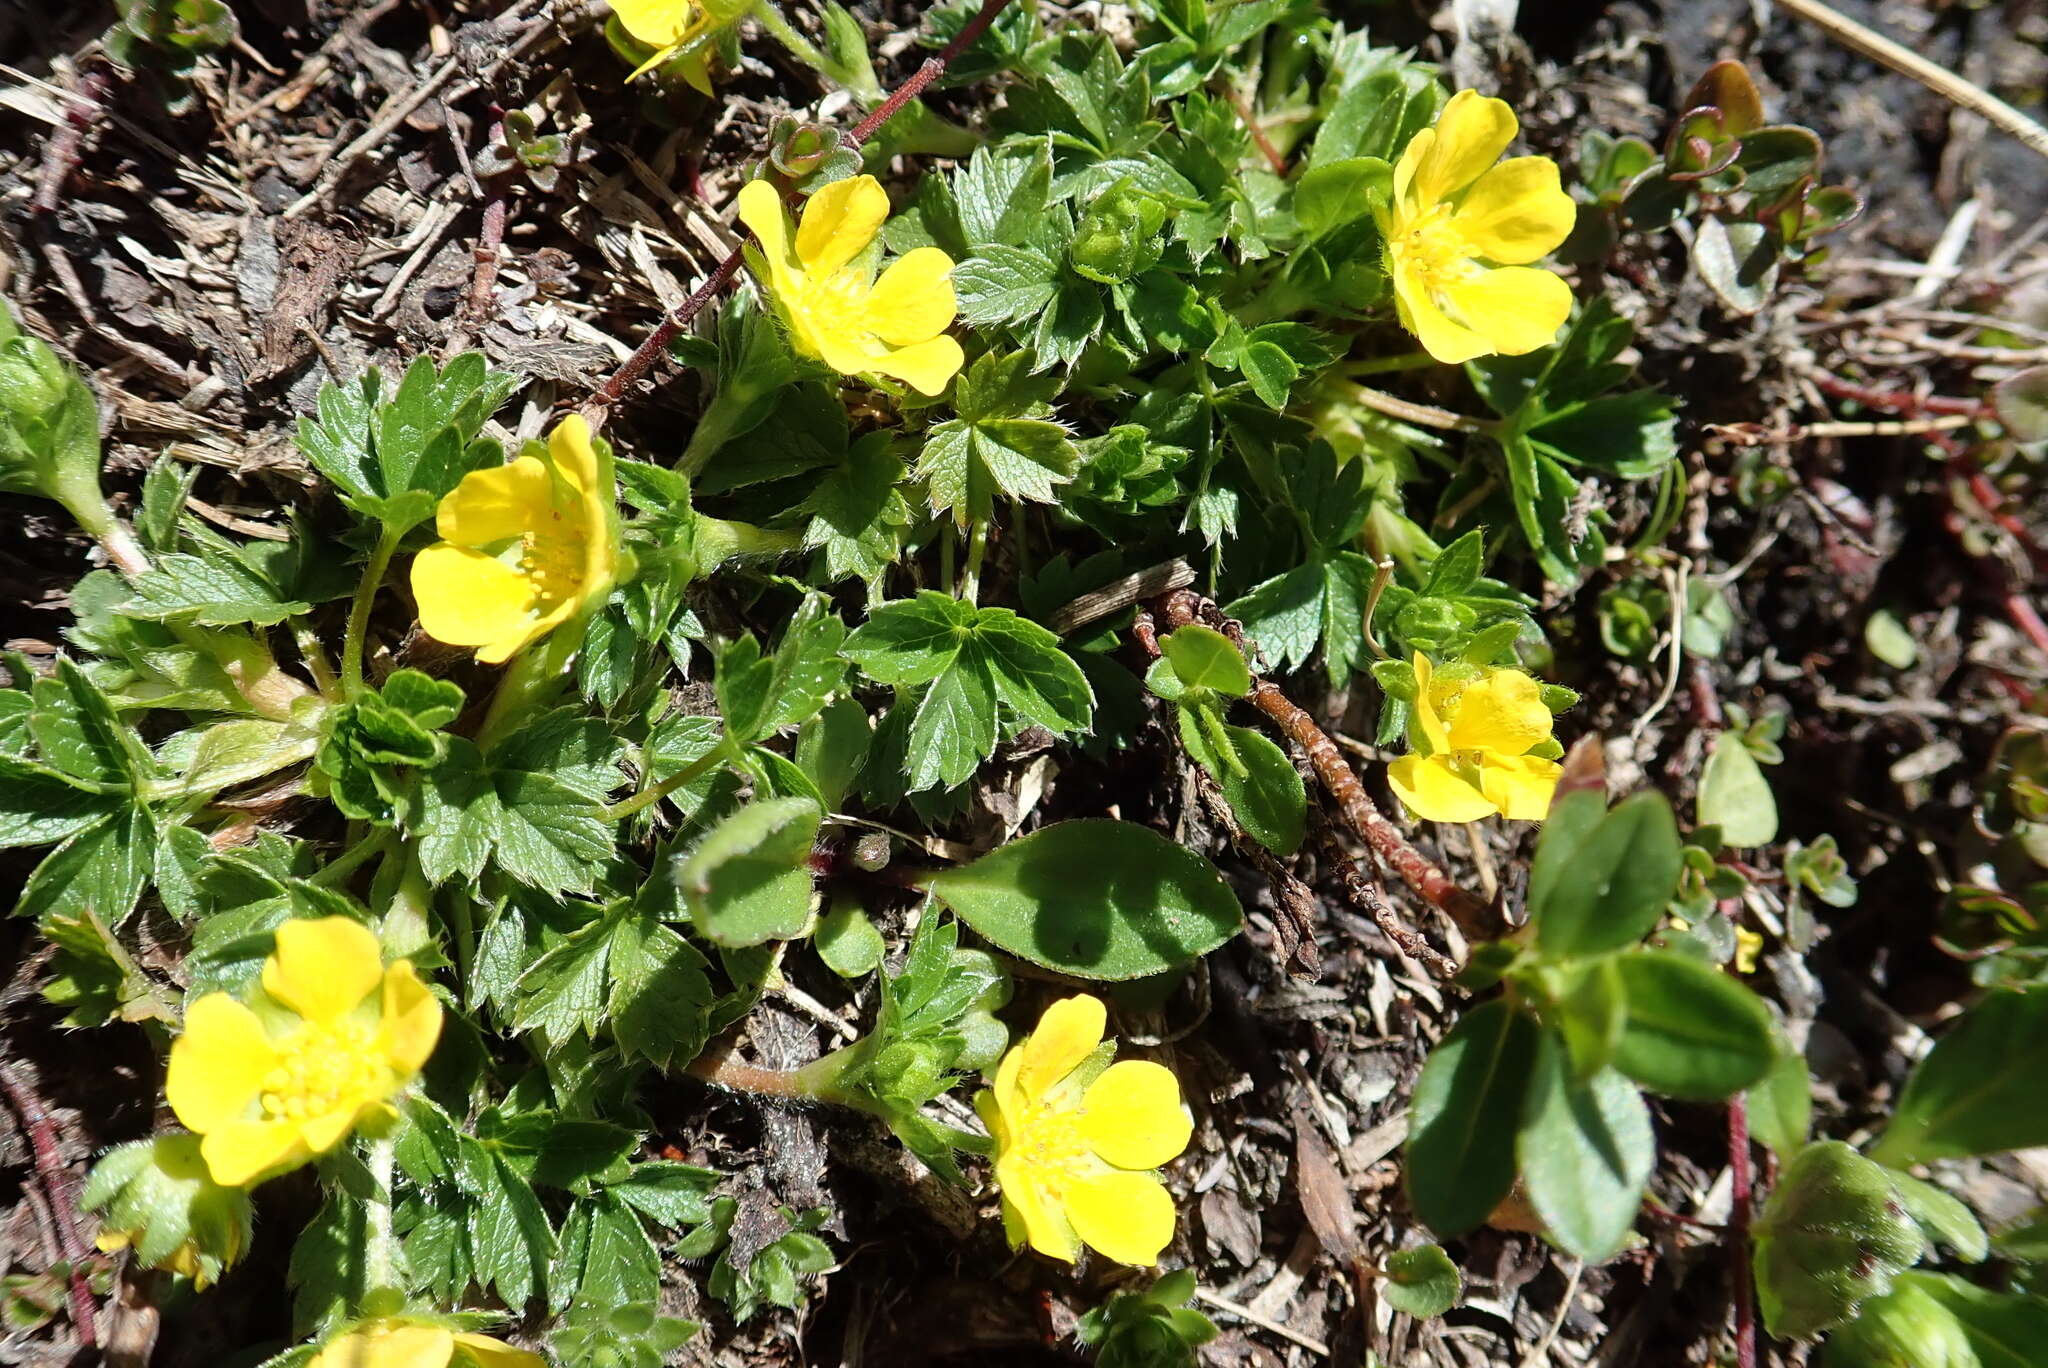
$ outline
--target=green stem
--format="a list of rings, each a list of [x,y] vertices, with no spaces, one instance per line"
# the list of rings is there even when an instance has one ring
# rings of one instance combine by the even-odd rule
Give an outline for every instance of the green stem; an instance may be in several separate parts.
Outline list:
[[[872,71],[856,72],[847,70],[832,62],[783,18],[772,0],[759,0],[752,9],[753,16],[767,33],[786,48],[799,60],[860,97],[865,104],[880,100],[883,94]]]
[[[353,697],[362,692],[364,683],[363,662],[368,623],[373,604],[403,535],[387,524],[380,531],[379,539],[353,597],[343,646],[342,685],[346,697]]]
[[[387,829],[367,837],[314,873],[307,881],[316,885],[330,887],[338,885],[358,868],[390,847],[396,833]]]
[[[1368,358],[1346,363],[1342,368],[1343,373],[1351,378],[1429,368],[1440,364],[1426,352],[1420,350],[1386,357]]]
[[[288,620],[293,636],[308,671],[312,676],[321,695],[331,701],[340,701],[340,693],[337,678],[323,646],[307,621],[302,616],[294,616]]]
[[[397,1247],[392,1227],[393,1210],[392,1186],[395,1175],[396,1134],[390,1133],[368,1140],[366,1163],[376,1183],[377,1192],[366,1205],[366,1247],[364,1253],[364,1298],[384,1287],[404,1291],[397,1284]]]
[[[606,808],[602,815],[606,821],[619,821],[631,816],[693,782],[729,759],[725,745],[721,745],[691,763],[668,778]]]
[[[990,524],[986,521],[976,521],[971,528],[964,572],[960,588],[960,598],[971,604],[977,603],[980,576],[987,548]]]
[[[485,753],[552,698],[569,678],[569,666],[586,635],[590,618],[595,614],[601,594],[579,615],[565,623],[516,658],[501,679],[474,740]]]
[[[737,376],[722,376],[718,388],[700,417],[683,454],[676,463],[676,470],[694,480],[727,441],[735,435],[738,422],[759,396],[759,388]]]

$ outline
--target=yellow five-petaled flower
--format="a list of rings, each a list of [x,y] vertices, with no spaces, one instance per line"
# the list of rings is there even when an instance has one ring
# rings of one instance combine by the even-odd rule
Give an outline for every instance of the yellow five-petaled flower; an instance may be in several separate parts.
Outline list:
[[[366,1323],[328,1342],[305,1368],[452,1368],[545,1368],[545,1360],[539,1355],[516,1348],[494,1337],[449,1329],[445,1326],[400,1320],[382,1320]]]
[[[1549,345],[1571,311],[1571,290],[1557,274],[1529,265],[1559,247],[1575,225],[1575,205],[1561,188],[1558,166],[1548,158],[1526,155],[1495,164],[1519,131],[1517,118],[1506,103],[1465,89],[1450,99],[1434,127],[1418,132],[1403,151],[1393,172],[1391,202],[1380,221],[1399,319],[1434,359],[1451,365],[1492,354],[1521,355]]]
[[[1056,1002],[1046,1010],[1036,1031],[1002,1058],[992,1087],[977,1095],[976,1108],[995,1141],[995,1173],[1010,1241],[1072,1263],[1083,1243],[1119,1263],[1152,1266],[1172,1237],[1176,1220],[1172,1199],[1153,1170],[1183,1153],[1193,1128],[1173,1073],[1157,1063],[1132,1059],[1102,1067],[1106,1009],[1100,1000],[1083,994]]]
[[[255,1010],[225,993],[210,993],[191,1005],[183,1033],[171,1047],[165,1096],[181,1123],[202,1137],[201,1152],[215,1182],[232,1188],[257,1181],[333,1149],[360,1121],[391,1112],[390,1100],[411,1081],[434,1050],[442,1024],[442,1008],[405,959],[385,967],[375,934],[353,920],[340,917],[287,921],[277,929],[275,951],[265,962]]]
[[[1447,676],[1436,672],[1428,658],[1418,652],[1412,660],[1417,683],[1414,710],[1429,752],[1404,756],[1391,763],[1387,776],[1397,796],[1417,817],[1440,822],[1467,822],[1498,813],[1514,819],[1541,820],[1547,813],[1562,769],[1555,761],[1527,753],[1552,738],[1553,716],[1542,700],[1538,682],[1520,670],[1496,668],[1471,676]]]
[[[845,375],[877,374],[902,380],[925,395],[940,395],[965,361],[961,345],[945,332],[958,313],[955,293],[949,277],[956,263],[939,247],[916,247],[875,276],[880,252],[877,236],[890,211],[886,193],[874,177],[863,175],[826,185],[806,202],[792,242],[789,215],[773,185],[753,180],[739,193],[739,216],[759,240],[754,266],[798,347]]]
[[[609,461],[601,458],[584,419],[573,414],[556,425],[542,457],[525,454],[506,464],[470,472],[439,503],[436,527],[442,539],[415,557],[410,576],[423,631],[438,641],[475,649],[478,661],[499,665],[609,594],[618,573],[617,515]]]

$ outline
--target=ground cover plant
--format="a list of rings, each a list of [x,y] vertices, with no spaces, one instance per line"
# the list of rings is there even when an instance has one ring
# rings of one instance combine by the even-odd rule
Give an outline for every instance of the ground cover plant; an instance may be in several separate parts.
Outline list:
[[[0,166],[1,545],[0,855],[10,899],[0,1023],[0,1362],[415,1368],[660,1364],[1698,1364],[2020,1368],[2048,1345],[2048,841],[2040,464],[2048,433],[2047,134],[1976,79],[2024,104],[2048,70],[2038,13],[1869,7],[1924,40],[1877,68],[1866,29],[1808,0],[1766,25],[1739,4],[1545,14],[1268,0],[1122,5],[120,0],[30,30],[15,21]]]

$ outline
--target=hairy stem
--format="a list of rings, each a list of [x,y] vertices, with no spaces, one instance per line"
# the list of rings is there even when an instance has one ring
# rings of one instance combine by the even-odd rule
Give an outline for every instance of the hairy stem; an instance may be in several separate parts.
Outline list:
[[[72,1177],[59,1152],[56,1125],[37,1093],[13,1068],[0,1063],[0,1089],[17,1115],[31,1152],[35,1174],[42,1186],[61,1252],[70,1266],[68,1289],[70,1311],[79,1343],[90,1348],[97,1345],[96,1309],[83,1267],[89,1251],[76,1222],[77,1198]]]
[[[352,697],[362,692],[364,685],[364,658],[369,619],[376,596],[381,587],[402,536],[387,525],[380,530],[379,539],[353,597],[343,645],[342,684],[345,696]]]
[[[366,1247],[364,1253],[364,1296],[383,1288],[397,1288],[397,1248],[393,1228],[393,1201],[392,1186],[395,1176],[395,1134],[378,1136],[368,1142],[365,1162],[377,1184],[377,1193],[366,1205]]]
[[[606,821],[620,821],[637,813],[693,782],[729,759],[722,744],[664,780],[640,791],[604,809],[603,816]]]
[[[1736,1356],[1738,1368],[1756,1368],[1757,1344],[1754,1297],[1749,1264],[1751,1184],[1750,1149],[1745,1096],[1739,1093],[1730,1100],[1728,1111],[1728,1140],[1731,1182],[1730,1246],[1735,1307]]]

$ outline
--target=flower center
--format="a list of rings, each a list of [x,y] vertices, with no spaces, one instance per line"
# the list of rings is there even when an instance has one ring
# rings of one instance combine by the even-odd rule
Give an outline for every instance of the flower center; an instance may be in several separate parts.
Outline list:
[[[859,273],[845,268],[824,277],[807,276],[794,311],[806,319],[813,334],[832,337],[842,342],[864,346],[873,336],[867,317],[871,288]]]
[[[559,507],[549,509],[546,522],[523,536],[519,571],[531,583],[537,602],[554,605],[575,595],[582,587],[587,536]]]
[[[1040,1103],[1026,1116],[1018,1131],[1014,1146],[1027,1161],[1039,1186],[1055,1201],[1061,1200],[1066,1187],[1100,1167],[1078,1124],[1086,1109],[1080,1106],[1060,1107],[1052,1103]]]
[[[334,1113],[352,1100],[376,1091],[381,1080],[373,1027],[363,1023],[349,1022],[331,1027],[310,1023],[282,1045],[280,1062],[262,1078],[261,1106],[266,1118],[298,1121]]]
[[[1410,224],[1401,236],[1402,256],[1415,272],[1426,289],[1433,293],[1473,272],[1473,249],[1454,221],[1451,205],[1438,204]]]

